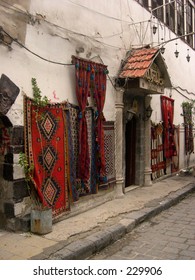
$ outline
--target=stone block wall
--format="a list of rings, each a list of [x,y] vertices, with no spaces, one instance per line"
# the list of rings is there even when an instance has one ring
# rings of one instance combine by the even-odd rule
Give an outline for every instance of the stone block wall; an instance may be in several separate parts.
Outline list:
[[[1,149],[0,160],[0,227],[12,230],[23,230],[23,227],[27,228],[26,223],[24,226],[24,217],[29,214],[29,195],[25,180],[23,171],[18,162],[19,160],[19,153],[24,151],[24,130],[23,126],[8,127],[10,128],[2,127],[1,130],[1,136],[0,145]],[[29,223],[29,221],[26,222]]]
[[[19,125],[15,125],[8,119],[7,115],[18,96],[20,90],[18,86],[13,83],[6,75],[2,74],[0,80],[0,228],[4,228],[12,230],[21,230],[29,228],[29,219],[25,219],[27,214],[28,216],[30,207],[28,190],[26,184],[24,173],[19,163],[19,153],[24,151],[24,127]]]

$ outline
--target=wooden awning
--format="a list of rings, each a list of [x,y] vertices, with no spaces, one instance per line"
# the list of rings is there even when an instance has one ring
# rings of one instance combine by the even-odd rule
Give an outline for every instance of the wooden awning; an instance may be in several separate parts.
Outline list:
[[[153,93],[163,93],[165,87],[172,87],[171,82],[164,59],[161,54],[160,49],[156,48],[144,47],[146,48],[133,49],[129,52],[127,58],[125,59],[119,72],[118,79],[120,83],[124,84],[124,79],[128,87],[130,86],[145,90],[149,90]]]

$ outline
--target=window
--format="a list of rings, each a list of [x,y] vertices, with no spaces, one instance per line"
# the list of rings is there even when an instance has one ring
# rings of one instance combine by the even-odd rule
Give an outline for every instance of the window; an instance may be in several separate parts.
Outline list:
[[[163,0],[152,0],[152,5],[153,15],[157,17],[159,20],[163,21]]]
[[[192,32],[193,32],[193,8],[191,4],[190,5],[190,1],[187,1],[186,6],[186,34],[188,34]],[[193,37],[195,36],[191,35],[189,36],[185,36],[187,37],[186,39],[188,43],[192,48],[193,46]]]
[[[148,0],[136,0],[136,1],[146,8],[148,8],[149,4],[148,6]]]
[[[177,27],[176,32],[179,36],[184,35],[184,6],[182,2],[184,1],[177,1]]]
[[[174,2],[170,2],[170,0],[166,0],[165,3],[167,4],[166,6],[165,11],[166,9],[166,23],[169,28],[174,32],[175,32],[175,4]],[[170,3],[168,4],[166,3]]]
[[[186,35],[190,33],[195,32],[195,0],[174,0],[176,1],[170,0],[135,0],[139,3],[144,7],[152,11],[153,16],[154,16],[159,20],[168,26],[170,30],[174,32],[177,36],[182,36],[184,37],[180,38],[185,41],[190,46],[195,49],[195,34],[187,36],[182,35]]]

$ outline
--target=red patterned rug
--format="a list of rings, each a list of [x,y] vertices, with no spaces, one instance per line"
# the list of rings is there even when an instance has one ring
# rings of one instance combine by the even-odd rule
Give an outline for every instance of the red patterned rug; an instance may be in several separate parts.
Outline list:
[[[26,150],[28,154],[30,164],[34,165],[33,179],[38,195],[44,206],[48,206],[52,207],[54,217],[55,216],[69,209],[68,180],[69,182],[68,169],[69,169],[67,151],[68,144],[67,143],[67,137],[65,128],[66,124],[63,104],[51,104],[41,108],[34,105],[32,100],[26,97],[25,98],[25,124],[26,138]]]

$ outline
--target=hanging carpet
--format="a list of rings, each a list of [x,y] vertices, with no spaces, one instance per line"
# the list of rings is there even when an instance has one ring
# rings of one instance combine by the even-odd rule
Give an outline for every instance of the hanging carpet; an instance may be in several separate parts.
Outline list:
[[[25,133],[26,149],[29,159],[29,164],[34,166],[32,178],[40,200],[44,206],[52,207],[52,211],[54,216],[68,210],[70,206],[69,201],[68,189],[69,181],[69,172],[68,148],[68,139],[65,128],[66,125],[64,112],[65,104],[50,104],[44,107],[38,107],[34,105],[32,100],[26,97],[24,98],[25,118]]]
[[[152,175],[152,179],[154,180],[164,175],[165,164],[163,154],[163,126],[160,122],[159,124],[152,124],[151,129],[151,163]]]
[[[107,186],[109,187],[113,185],[116,181],[115,162],[115,139],[114,126],[114,122],[110,121],[106,121],[104,124],[104,144],[105,162],[105,173],[107,178],[107,182],[105,184],[101,184],[100,187],[101,188],[106,185]]]
[[[173,123],[174,115],[174,100],[168,97],[164,96],[161,95],[161,108],[163,123],[163,134],[164,132],[163,139],[164,156],[166,159],[170,159],[173,157],[171,156],[176,156],[176,149],[174,141],[174,127]]]
[[[68,140],[69,149],[68,149],[70,168],[70,172],[71,196],[73,201],[77,201],[80,196],[84,196],[89,194],[93,194],[97,193],[97,185],[96,162],[96,153],[95,136],[94,113],[91,107],[87,107],[85,116],[86,120],[87,130],[87,135],[89,159],[89,178],[84,180],[85,179],[80,178],[79,169],[79,163],[80,165],[79,158],[79,107],[75,105],[68,103],[67,105],[66,116]]]

